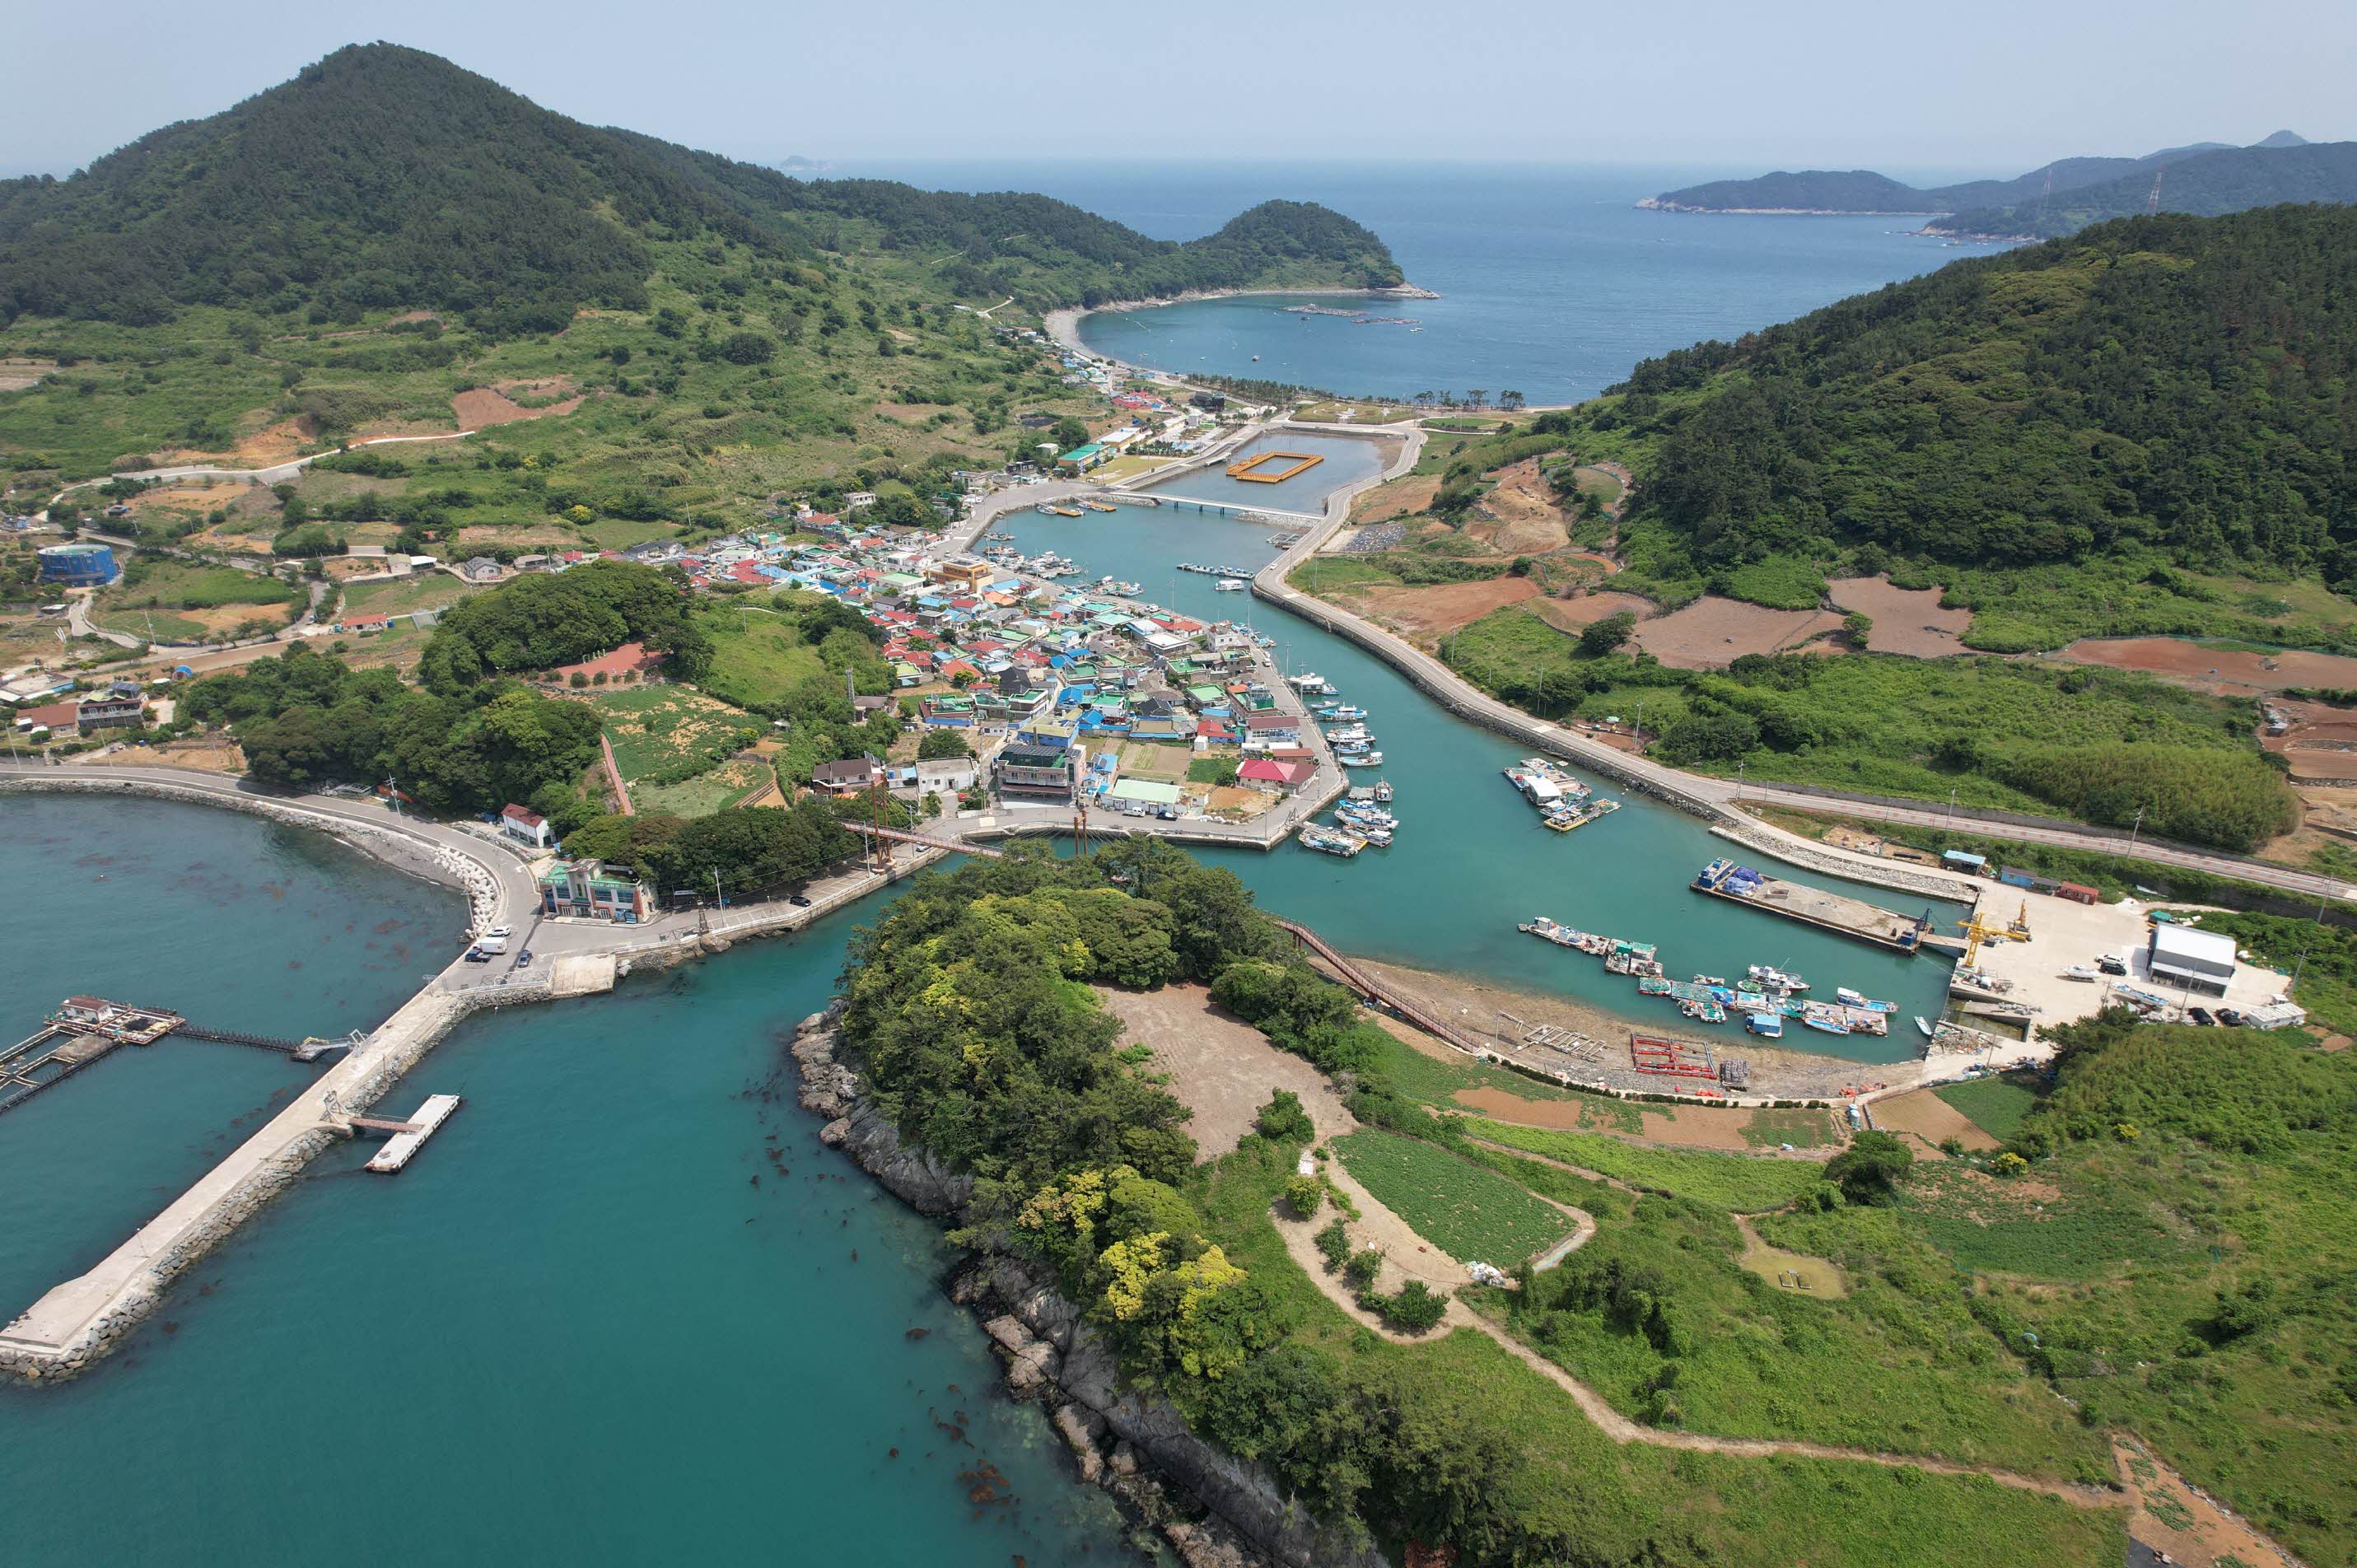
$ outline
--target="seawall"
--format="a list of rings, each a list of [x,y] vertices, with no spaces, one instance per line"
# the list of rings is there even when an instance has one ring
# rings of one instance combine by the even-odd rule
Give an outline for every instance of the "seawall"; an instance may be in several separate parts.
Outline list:
[[[959,1271],[951,1284],[952,1298],[973,1308],[1006,1361],[1009,1393],[1048,1405],[1053,1425],[1072,1451],[1081,1478],[1109,1489],[1135,1515],[1160,1530],[1189,1568],[1239,1568],[1264,1562],[1291,1568],[1384,1568],[1381,1552],[1319,1521],[1286,1497],[1263,1467],[1226,1453],[1194,1433],[1172,1405],[1122,1385],[1115,1353],[1073,1305],[1017,1258],[985,1251]],[[904,1145],[895,1127],[861,1095],[857,1075],[837,1059],[842,1042],[838,1005],[802,1021],[790,1047],[802,1079],[801,1103],[826,1120],[820,1141],[841,1150],[893,1194],[930,1219],[962,1218],[974,1183],[921,1149]]]

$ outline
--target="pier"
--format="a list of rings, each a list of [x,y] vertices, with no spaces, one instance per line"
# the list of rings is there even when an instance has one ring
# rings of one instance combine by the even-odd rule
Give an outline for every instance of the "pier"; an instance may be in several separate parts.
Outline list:
[[[1919,950],[1928,927],[1928,918],[1900,915],[1855,898],[1764,875],[1725,857],[1713,861],[1695,876],[1690,886],[1696,891],[1725,898],[1911,956]]]
[[[353,1131],[390,1132],[392,1135],[381,1150],[366,1163],[365,1170],[389,1175],[400,1172],[461,1103],[460,1096],[436,1093],[428,1097],[405,1122],[395,1122],[374,1118],[356,1116],[345,1119]]]

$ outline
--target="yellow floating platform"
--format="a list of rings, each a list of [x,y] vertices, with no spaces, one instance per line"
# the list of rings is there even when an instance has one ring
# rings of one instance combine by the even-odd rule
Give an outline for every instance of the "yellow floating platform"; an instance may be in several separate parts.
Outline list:
[[[1239,481],[1275,484],[1281,483],[1324,461],[1321,455],[1297,452],[1271,450],[1263,452],[1227,467],[1225,476]],[[1265,471],[1267,465],[1282,462],[1289,465],[1278,472]]]

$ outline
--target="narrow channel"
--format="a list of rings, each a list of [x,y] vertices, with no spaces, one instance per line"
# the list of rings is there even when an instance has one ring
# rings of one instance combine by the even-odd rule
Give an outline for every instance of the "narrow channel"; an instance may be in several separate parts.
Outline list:
[[[1074,519],[1025,511],[997,521],[1027,554],[1053,550],[1077,562],[1086,581],[1103,574],[1140,584],[1146,597],[1197,618],[1245,619],[1275,639],[1280,671],[1324,675],[1369,716],[1403,825],[1395,844],[1343,861],[1289,843],[1274,852],[1196,850],[1244,879],[1263,907],[1305,922],[1346,952],[1424,969],[1458,972],[1513,989],[1560,993],[1641,1026],[1737,1046],[1745,1038],[1737,1021],[1714,1028],[1684,1019],[1671,1002],[1639,997],[1631,981],[1606,973],[1598,961],[1524,936],[1516,927],[1540,914],[1585,929],[1654,944],[1674,979],[1703,973],[1737,979],[1754,962],[1801,973],[1824,998],[1843,985],[1899,1004],[1890,1035],[1835,1036],[1792,1026],[1781,1046],[1870,1064],[1911,1059],[1921,1042],[1908,1019],[1942,1014],[1951,964],[1938,954],[1908,958],[1690,892],[1689,879],[1715,855],[1743,853],[1692,817],[1589,775],[1586,780],[1624,809],[1566,835],[1548,832],[1501,772],[1531,748],[1452,716],[1373,654],[1248,595],[1219,592],[1211,577],[1175,570],[1179,561],[1256,570],[1272,559],[1280,529],[1192,510],[1125,507]],[[1169,481],[1168,492],[1220,500],[1231,490],[1289,489],[1265,505],[1314,511],[1327,494],[1372,470],[1332,460],[1279,487],[1237,485],[1214,472]],[[1775,876],[1835,890],[1911,914],[1929,908],[1939,929],[1953,932],[1964,908],[1772,864]],[[1245,448],[1376,449],[1365,440],[1315,441],[1290,435]]]

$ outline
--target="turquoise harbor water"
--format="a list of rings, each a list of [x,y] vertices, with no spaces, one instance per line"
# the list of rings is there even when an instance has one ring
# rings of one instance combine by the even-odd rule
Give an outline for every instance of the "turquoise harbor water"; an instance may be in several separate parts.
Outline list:
[[[1297,512],[1316,512],[1322,508],[1324,498],[1333,490],[1379,473],[1396,446],[1364,439],[1305,436],[1294,432],[1257,437],[1221,462],[1145,487],[1153,493],[1254,510],[1265,509]],[[1294,452],[1319,456],[1319,464],[1290,478],[1274,482],[1230,478],[1225,468],[1267,452]],[[1267,467],[1271,473],[1283,473],[1288,465],[1273,461]],[[1244,564],[1241,562],[1203,561],[1203,565]]]
[[[1132,1560],[1104,1494],[1067,1480],[1044,1419],[995,1399],[997,1370],[975,1326],[936,1288],[949,1255],[932,1229],[820,1145],[780,1073],[780,1034],[829,994],[852,919],[838,918],[801,940],[766,943],[591,1001],[533,1008],[464,1025],[391,1098],[457,1091],[467,1104],[427,1155],[397,1179],[361,1174],[365,1147],[337,1150],[183,1283],[122,1353],[65,1387],[0,1386],[0,1425],[16,1457],[0,1479],[10,1564],[301,1563],[366,1543],[426,1563],[1109,1563]],[[0,796],[0,880],[44,894],[40,930],[20,934],[5,1016],[26,1029],[69,990],[114,990],[184,1007],[191,1016],[266,1030],[375,1023],[414,983],[415,968],[374,925],[400,916],[430,950],[456,930],[457,900],[311,837],[202,808]],[[304,1070],[248,1048],[170,1041],[113,1057],[0,1122],[0,1273],[10,1315],[150,1215]]]
[[[1869,1063],[1910,1059],[1921,1041],[1907,1019],[1941,1013],[1950,964],[1935,955],[1910,959],[1687,890],[1687,880],[1712,857],[1736,850],[1690,816],[1589,776],[1588,781],[1624,809],[1566,835],[1548,832],[1499,770],[1531,749],[1448,714],[1373,655],[1247,595],[1217,592],[1211,578],[1172,569],[1178,560],[1257,570],[1273,557],[1275,529],[1200,513],[1126,508],[1072,519],[1030,512],[999,521],[1027,553],[1051,548],[1074,559],[1085,573],[1137,581],[1148,597],[1205,618],[1244,618],[1278,639],[1281,669],[1324,675],[1369,716],[1404,826],[1394,845],[1344,861],[1289,843],[1276,852],[1208,851],[1250,884],[1262,906],[1307,922],[1345,951],[1573,996],[1643,1024],[1739,1046],[1747,1037],[1735,1023],[1714,1030],[1686,1023],[1669,1002],[1644,998],[1593,959],[1534,940],[1515,928],[1537,913],[1587,929],[1658,944],[1670,973],[1738,976],[1752,962],[1799,972],[1825,998],[1842,984],[1900,1004],[1893,1034],[1836,1037],[1791,1026],[1783,1046]],[[1773,873],[1910,912],[1928,906],[1900,893],[1843,883],[1778,865]],[[1935,917],[1950,930],[1962,907],[1932,904]]]

